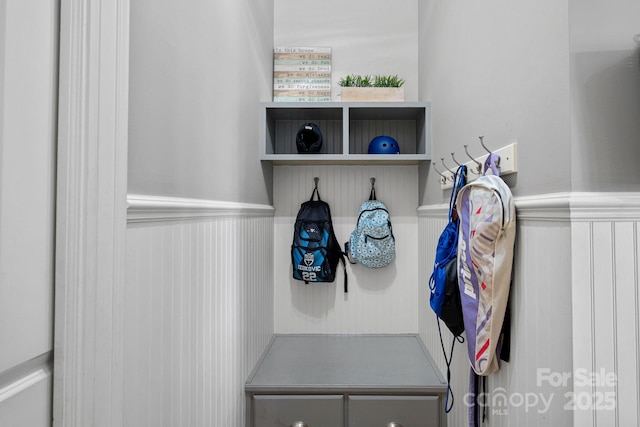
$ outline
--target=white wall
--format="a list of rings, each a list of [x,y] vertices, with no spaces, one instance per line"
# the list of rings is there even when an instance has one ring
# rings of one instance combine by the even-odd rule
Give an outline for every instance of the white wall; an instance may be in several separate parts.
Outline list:
[[[129,193],[257,203],[269,203],[270,179],[269,167],[263,170],[258,157],[257,143],[258,139],[259,101],[271,100],[272,67],[273,0],[252,1],[248,0],[217,2],[197,1],[186,4],[151,0],[131,1],[129,176]]]
[[[485,154],[478,142],[478,136],[484,136],[489,149],[497,149],[517,140],[518,144],[518,174],[507,179],[515,195],[541,194],[569,190],[571,173],[570,154],[570,121],[568,29],[568,12],[566,2],[554,2],[494,0],[479,2],[448,2],[428,0],[420,2],[419,69],[419,99],[432,102],[433,143],[432,158],[441,170],[440,158],[444,157],[448,165],[454,165],[449,154],[455,151],[457,160],[466,159],[463,145],[468,144],[472,156]],[[421,180],[426,178],[425,187],[421,189],[421,204],[440,203],[449,196],[439,189],[438,176],[430,165],[424,165]]]
[[[124,316],[127,321],[124,333],[124,381],[123,394],[124,402],[123,427],[191,427],[231,425],[243,427],[245,418],[244,383],[273,334],[273,284],[270,275],[273,264],[273,209],[269,206],[248,206],[191,200],[187,208],[184,200],[150,198],[134,199],[129,202],[135,206],[127,232],[126,287],[124,297]],[[185,211],[194,216],[185,218]]]
[[[274,166],[274,197],[276,210],[274,256],[274,287],[275,333],[417,333],[417,313],[413,308],[418,295],[418,273],[415,265],[417,248],[416,232],[417,182],[417,166],[352,166]],[[371,269],[347,263],[349,293],[344,293],[343,267],[339,264],[336,280],[332,283],[305,283],[293,279],[290,252],[294,223],[301,203],[310,199],[314,177],[320,177],[318,188],[322,199],[329,203],[337,239],[343,247],[355,226],[361,202],[368,199],[371,187],[370,178],[375,177],[376,196],[389,208],[396,244],[396,260],[383,269]]]
[[[51,353],[53,346],[53,278],[54,270],[55,166],[57,93],[58,1],[48,0],[27,2],[15,0],[0,2],[0,349],[0,425],[32,427],[49,425],[51,421]]]
[[[330,0],[319,3],[313,0],[277,0],[274,4],[274,46],[327,46],[332,48],[332,100],[339,101],[340,90],[337,82],[343,77],[350,74],[373,75],[397,75],[405,80],[405,101],[418,101],[417,37],[418,25],[418,0],[397,0],[393,2],[386,0]]]
[[[640,170],[637,166],[640,155],[640,66],[640,3],[634,0],[573,0],[569,2],[570,24],[570,43],[572,106],[572,147],[571,152],[572,174],[572,187],[574,191],[638,191],[640,187]]]
[[[634,164],[640,156],[638,141],[640,137],[640,48],[634,37],[640,33],[637,20],[640,5],[634,0],[605,1],[601,0],[554,2],[513,2],[495,0],[479,4],[465,4],[431,1],[420,2],[419,98],[433,102],[433,157],[441,170],[440,158],[444,156],[451,166],[450,152],[454,151],[458,158],[465,158],[463,144],[469,144],[472,155],[482,154],[476,138],[482,134],[490,148],[497,148],[518,140],[518,175],[506,179],[516,195],[544,194],[560,191],[637,191],[640,187],[640,171]],[[445,197],[438,189],[437,174],[426,164],[421,172],[428,177],[421,191],[423,204],[442,202]]]
[[[273,0],[175,3],[145,0],[131,2],[131,43],[129,123],[129,226],[127,230],[127,247],[123,353],[124,387],[123,426],[165,426],[244,425],[245,409],[243,384],[273,333],[273,209],[271,205],[271,169],[258,161],[259,102],[271,100],[273,32]]]

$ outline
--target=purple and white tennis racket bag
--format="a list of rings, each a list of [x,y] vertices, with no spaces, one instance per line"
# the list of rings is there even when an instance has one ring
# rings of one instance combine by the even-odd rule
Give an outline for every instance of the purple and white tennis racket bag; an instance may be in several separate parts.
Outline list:
[[[465,329],[468,354],[472,369],[478,376],[486,376],[499,370],[499,341],[508,301],[511,279],[516,228],[515,207],[512,194],[509,188],[499,176],[495,163],[496,155],[492,153],[484,164],[484,175],[469,183],[459,191],[456,203],[460,220],[458,248],[458,278]]]

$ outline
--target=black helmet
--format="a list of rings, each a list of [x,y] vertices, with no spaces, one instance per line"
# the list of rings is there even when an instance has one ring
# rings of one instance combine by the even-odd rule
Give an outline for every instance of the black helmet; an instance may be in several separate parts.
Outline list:
[[[298,153],[316,153],[320,151],[323,141],[322,133],[317,125],[313,123],[306,123],[300,127],[296,135],[296,144]]]

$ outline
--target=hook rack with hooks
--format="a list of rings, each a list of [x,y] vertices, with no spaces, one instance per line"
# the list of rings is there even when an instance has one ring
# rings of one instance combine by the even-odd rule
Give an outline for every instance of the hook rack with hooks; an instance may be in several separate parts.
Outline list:
[[[466,154],[470,160],[464,163],[471,173],[467,174],[467,181],[473,181],[482,175],[482,170],[484,162],[490,154],[494,154],[498,156],[498,160],[496,165],[499,169],[499,175],[505,175],[517,172],[517,142],[508,145],[492,151],[488,148],[484,142],[484,136],[479,136],[480,145],[488,153],[474,158],[469,152],[468,144],[463,146]],[[452,187],[453,177],[456,172],[448,168],[444,162],[444,158],[440,159],[446,170],[442,173],[435,168],[435,163],[433,163],[434,170],[440,175],[440,179],[441,189],[447,189]],[[455,152],[451,152],[451,156],[456,165],[461,165],[455,158]]]

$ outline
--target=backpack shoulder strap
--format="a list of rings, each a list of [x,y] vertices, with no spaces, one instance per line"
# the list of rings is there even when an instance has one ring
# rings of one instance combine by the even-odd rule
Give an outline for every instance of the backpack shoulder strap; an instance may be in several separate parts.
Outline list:
[[[343,266],[344,276],[344,293],[348,293],[348,281],[346,265],[345,259],[346,253],[342,253],[340,257],[340,260]]]
[[[499,161],[500,157],[496,154],[492,152],[486,157],[483,168],[483,175],[492,175],[499,176]]]
[[[450,196],[449,211],[449,221],[453,220],[453,215],[455,204],[456,199],[458,194],[460,190],[466,183],[467,166],[463,164],[456,171],[454,177],[454,181],[452,191]]]
[[[453,391],[451,387],[451,367],[453,355],[454,348],[456,341],[464,344],[464,339],[461,335],[455,336],[452,339],[451,348],[448,356],[445,348],[441,330],[440,322],[440,318],[436,316],[436,320],[440,339],[441,346],[443,353],[447,370],[446,375],[447,387],[445,401],[445,412],[448,413],[453,409],[454,401],[455,400]]]

